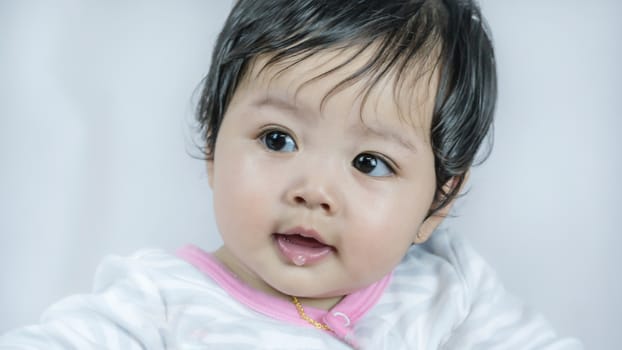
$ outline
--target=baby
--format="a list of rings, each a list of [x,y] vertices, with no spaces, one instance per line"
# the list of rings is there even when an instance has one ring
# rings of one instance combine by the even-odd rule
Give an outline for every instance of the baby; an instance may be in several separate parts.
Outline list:
[[[212,254],[188,245],[173,256],[159,250],[143,250],[127,258],[109,257],[98,267],[93,294],[69,297],[47,309],[40,324],[13,331],[0,338],[0,349],[350,349],[582,349],[578,341],[557,338],[546,321],[506,293],[482,259],[462,240],[438,228],[457,197],[492,122],[496,96],[495,62],[491,41],[478,8],[472,1],[398,0],[337,1],[333,0],[238,0],[217,41],[198,110],[217,225],[224,244]]]

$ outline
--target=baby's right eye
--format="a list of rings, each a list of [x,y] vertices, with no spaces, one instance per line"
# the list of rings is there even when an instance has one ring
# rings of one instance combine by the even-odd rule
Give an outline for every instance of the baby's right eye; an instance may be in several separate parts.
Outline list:
[[[278,130],[270,130],[265,132],[260,136],[259,140],[269,149],[273,151],[280,152],[293,152],[298,149],[296,143],[292,137],[288,133]]]

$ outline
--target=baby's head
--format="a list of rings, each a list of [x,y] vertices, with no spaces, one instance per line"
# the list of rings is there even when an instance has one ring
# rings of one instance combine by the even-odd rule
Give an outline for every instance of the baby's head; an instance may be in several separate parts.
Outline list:
[[[217,41],[199,107],[198,117],[205,140],[210,184],[213,190],[216,219],[224,244],[216,256],[250,285],[268,292],[319,298],[338,297],[378,280],[397,265],[411,244],[425,241],[450,208],[491,125],[496,95],[495,67],[492,47],[477,6],[470,1],[410,0],[390,1],[238,0]]]

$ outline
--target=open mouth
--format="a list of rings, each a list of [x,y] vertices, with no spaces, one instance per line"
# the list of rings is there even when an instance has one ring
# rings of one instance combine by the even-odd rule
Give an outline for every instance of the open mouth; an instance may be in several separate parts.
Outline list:
[[[274,233],[274,239],[279,250],[286,259],[298,266],[302,266],[316,263],[326,257],[334,251],[334,247],[327,245],[312,237],[309,237],[298,234],[284,234]]]

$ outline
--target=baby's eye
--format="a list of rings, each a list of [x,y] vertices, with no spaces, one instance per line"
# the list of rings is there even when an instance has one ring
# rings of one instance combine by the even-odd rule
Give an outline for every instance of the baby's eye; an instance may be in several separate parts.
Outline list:
[[[287,133],[279,130],[271,130],[266,132],[260,137],[260,141],[269,149],[273,151],[282,152],[293,152],[297,150],[297,146],[295,142],[291,136]]]
[[[357,169],[363,173],[375,177],[386,177],[395,174],[395,172],[391,166],[384,160],[378,156],[368,153],[362,153],[357,155],[353,161],[352,160],[352,165]]]

